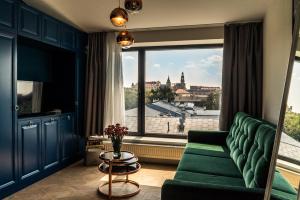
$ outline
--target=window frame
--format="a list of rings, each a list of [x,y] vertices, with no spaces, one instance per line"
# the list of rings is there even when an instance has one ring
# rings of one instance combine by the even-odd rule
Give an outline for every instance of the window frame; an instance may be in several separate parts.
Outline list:
[[[300,161],[295,159],[291,157],[284,156],[279,154],[279,150],[278,152],[278,159],[285,161],[289,163],[295,164],[300,166]],[[293,60],[300,63],[300,58],[299,56],[295,56],[295,60]],[[280,141],[280,145],[282,142],[282,141]],[[292,144],[284,143],[290,145]],[[286,132],[285,134],[287,134]],[[279,139],[281,140],[281,138]],[[292,79],[291,80],[292,82]]]
[[[172,134],[156,133],[151,133],[145,132],[145,82],[146,72],[145,74],[146,68],[146,51],[154,51],[177,50],[181,50],[200,49],[204,49],[223,48],[224,45],[221,43],[215,43],[211,44],[206,44],[184,45],[179,45],[157,46],[150,46],[132,47],[128,49],[122,49],[122,52],[138,52],[138,107],[137,128],[137,132],[130,132],[129,135],[132,136],[155,137],[166,138],[171,138],[186,139],[187,135]]]

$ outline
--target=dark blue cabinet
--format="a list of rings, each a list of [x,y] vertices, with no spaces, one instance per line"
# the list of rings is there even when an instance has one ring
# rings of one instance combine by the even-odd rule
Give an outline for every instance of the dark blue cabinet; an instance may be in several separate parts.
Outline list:
[[[60,35],[61,37],[60,31],[61,23],[58,21],[52,18],[45,15],[43,16],[42,35],[42,39],[44,42],[58,46],[60,45]]]
[[[15,32],[16,30],[16,5],[14,1],[15,0],[0,0],[0,29],[2,29],[7,31],[11,31]]]
[[[0,200],[1,198],[1,193],[5,193],[10,187],[14,187],[17,182],[17,168],[16,146],[17,148],[16,139],[15,123],[14,100],[14,92],[13,92],[15,76],[14,74],[15,58],[15,36],[7,34],[0,33],[0,99],[0,162],[1,160],[0,169]]]
[[[76,48],[80,51],[82,52],[86,52],[87,48],[86,50],[88,39],[88,35],[85,33],[81,32],[77,32]]]
[[[82,52],[78,52],[76,58],[77,58],[76,67],[76,118],[76,123],[77,143],[78,143],[77,148],[77,153],[80,155],[84,155],[85,149],[85,145],[84,128],[83,124],[84,118],[84,95],[85,89],[84,85],[85,81],[85,72],[86,58],[86,54]]]
[[[75,50],[76,46],[76,33],[75,29],[69,26],[63,24],[61,28],[61,47],[72,50]]]
[[[60,123],[61,143],[61,161],[64,163],[69,162],[76,154],[74,153],[76,148],[76,136],[74,130],[74,118],[72,114],[65,114],[60,117]]]
[[[19,6],[19,20],[18,33],[23,36],[39,40],[41,39],[41,31],[42,25],[41,27],[42,18],[41,20],[42,16],[41,13],[34,9],[22,3]]]
[[[43,169],[46,170],[56,169],[58,167],[59,163],[59,151],[60,147],[59,126],[59,118],[57,117],[47,117],[49,118],[44,118],[42,121],[42,142],[43,150],[42,148],[43,160]]]
[[[21,183],[25,181],[30,180],[35,177],[36,177],[41,173],[42,169],[41,164],[42,159],[41,148],[42,148],[41,143],[41,121],[38,119],[32,119],[34,120],[19,121],[18,126],[18,147],[19,169],[19,177]]]

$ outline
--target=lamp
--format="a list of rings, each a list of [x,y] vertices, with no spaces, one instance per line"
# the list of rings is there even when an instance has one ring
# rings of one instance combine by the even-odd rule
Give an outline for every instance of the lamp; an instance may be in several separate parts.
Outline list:
[[[120,5],[120,0],[119,2],[119,7],[114,9],[111,13],[110,16],[110,20],[113,25],[117,27],[121,27],[125,25],[128,20],[128,14],[125,9],[121,8]]]
[[[126,30],[120,32],[119,33],[116,40],[117,40],[117,42],[123,49],[127,49],[131,47],[130,46],[134,43],[134,39],[131,33],[130,33]]]
[[[142,8],[142,0],[125,0],[125,6],[126,10],[127,10],[131,13],[138,13]]]

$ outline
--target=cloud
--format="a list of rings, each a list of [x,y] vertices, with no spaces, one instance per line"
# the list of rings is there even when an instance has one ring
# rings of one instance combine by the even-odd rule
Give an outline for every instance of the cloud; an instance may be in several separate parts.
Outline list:
[[[124,59],[129,60],[135,60],[135,58],[133,56],[127,55],[124,57]]]
[[[207,60],[213,62],[221,62],[223,60],[222,56],[217,55],[213,55],[209,57],[208,56]]]
[[[197,66],[194,62],[190,61],[187,61],[184,66],[186,68],[196,68]]]
[[[160,67],[160,64],[156,64],[158,63],[154,64],[153,63],[153,67],[158,68]]]

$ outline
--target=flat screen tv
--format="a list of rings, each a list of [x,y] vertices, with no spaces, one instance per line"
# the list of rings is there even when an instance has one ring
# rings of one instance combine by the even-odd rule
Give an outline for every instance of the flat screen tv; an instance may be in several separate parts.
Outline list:
[[[41,113],[42,109],[43,86],[43,82],[28,81],[24,81],[18,80],[17,83],[17,94],[18,114],[19,116],[26,115],[32,115],[36,114]]]

